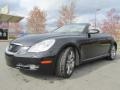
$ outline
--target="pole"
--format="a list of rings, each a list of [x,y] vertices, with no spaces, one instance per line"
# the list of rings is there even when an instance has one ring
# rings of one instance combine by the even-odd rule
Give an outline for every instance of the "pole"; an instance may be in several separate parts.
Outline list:
[[[101,10],[102,9],[96,9],[95,12],[95,30],[97,27],[97,12]]]
[[[95,12],[95,28],[96,30],[97,22],[97,9]]]

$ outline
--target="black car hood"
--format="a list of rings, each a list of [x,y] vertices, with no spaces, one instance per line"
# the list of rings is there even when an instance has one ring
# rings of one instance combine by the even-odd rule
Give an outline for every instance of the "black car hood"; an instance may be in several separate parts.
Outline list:
[[[46,33],[44,34],[37,34],[27,35],[16,39],[11,42],[12,43],[17,43],[21,44],[25,46],[30,46],[36,43],[46,39],[59,37],[68,36],[75,35],[79,33]]]

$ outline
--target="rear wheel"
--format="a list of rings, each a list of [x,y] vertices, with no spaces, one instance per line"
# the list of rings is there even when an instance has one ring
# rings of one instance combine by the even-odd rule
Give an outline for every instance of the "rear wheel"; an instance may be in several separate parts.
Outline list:
[[[61,52],[59,57],[58,60],[57,66],[56,73],[57,76],[65,78],[69,78],[72,74],[74,70],[75,64],[75,58],[76,58],[74,49],[71,47],[69,47],[67,48]]]
[[[116,49],[115,45],[112,45],[110,51],[108,59],[110,60],[114,60],[116,57]]]

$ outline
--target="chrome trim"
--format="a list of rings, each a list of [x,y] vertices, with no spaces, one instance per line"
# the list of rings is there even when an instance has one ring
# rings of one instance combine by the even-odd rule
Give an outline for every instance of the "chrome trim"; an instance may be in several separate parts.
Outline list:
[[[17,64],[16,67],[17,69],[21,69],[30,70],[38,70],[39,68],[39,66],[37,65],[27,64],[29,65]],[[33,68],[33,66],[34,66],[34,67]]]
[[[18,43],[10,43],[15,45],[24,46],[22,44]]]
[[[8,45],[5,51],[5,53],[9,54],[10,55],[15,55],[13,54],[17,53],[16,51],[15,53],[8,51],[10,50],[8,50],[10,45],[13,44],[15,45],[24,46],[22,44],[16,43],[13,43],[9,44],[9,47]]]
[[[5,51],[5,53],[9,54],[10,55],[14,55],[15,53],[8,51],[9,46],[8,45]]]

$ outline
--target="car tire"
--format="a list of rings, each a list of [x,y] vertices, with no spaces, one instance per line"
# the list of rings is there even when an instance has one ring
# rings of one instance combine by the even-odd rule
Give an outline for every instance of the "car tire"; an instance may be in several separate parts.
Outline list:
[[[109,53],[108,60],[114,60],[116,57],[116,49],[115,45],[111,45],[110,52]]]
[[[65,78],[69,78],[72,74],[74,70],[75,65],[75,61],[76,57],[74,49],[71,47],[67,47],[69,48],[64,49],[60,54],[58,59],[56,71],[56,75],[59,77]]]

